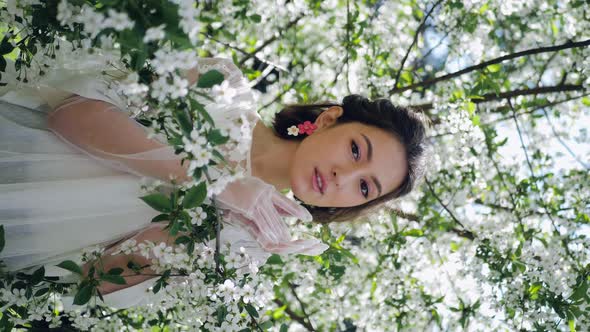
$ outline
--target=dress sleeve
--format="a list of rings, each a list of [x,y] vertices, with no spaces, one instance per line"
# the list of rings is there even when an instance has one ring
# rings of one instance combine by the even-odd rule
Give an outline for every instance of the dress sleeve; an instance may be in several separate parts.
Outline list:
[[[233,62],[231,59],[223,58],[199,58],[196,67],[188,71],[186,74],[191,84],[196,82],[199,76],[209,71],[214,69],[220,72],[228,83],[230,87],[239,89],[249,84],[238,67]]]
[[[172,177],[182,182],[191,180],[187,173],[188,163],[180,164],[183,156],[175,154],[173,147],[168,145],[164,137],[147,138],[147,130],[130,118],[122,105],[127,104],[116,92],[112,82],[97,78],[94,82],[87,77],[75,77],[76,84],[63,82],[54,86],[55,91],[67,91],[75,94],[74,98],[66,99],[57,109],[50,113],[49,127],[58,137],[107,166],[139,176],[147,176],[169,182]],[[258,119],[251,90],[239,69],[229,59],[217,58],[201,58],[193,71],[186,74],[195,78],[212,69],[220,71],[224,76],[230,89],[236,93],[231,104],[208,100],[204,98],[200,100],[213,119],[216,126],[230,134],[239,128],[238,134],[242,135],[237,144],[229,143],[218,148],[229,162],[245,173],[249,171],[247,159],[251,141],[251,130]],[[212,170],[213,177],[217,171]]]
[[[241,135],[240,143],[236,144],[227,144],[219,149],[229,163],[246,174],[250,174],[249,153],[251,146],[251,137],[253,128],[260,119],[256,109],[257,96],[251,87],[249,83],[237,66],[233,63],[231,59],[219,58],[200,58],[196,67],[192,69],[193,75],[201,75],[213,69],[218,71],[224,75],[225,81],[222,86],[227,89],[225,93],[233,96],[230,102],[220,96],[212,100],[204,98],[197,98],[211,116],[217,128],[224,130],[231,135]]]
[[[145,130],[131,118],[117,110],[116,106],[104,102],[76,96],[67,100],[67,101],[48,115],[48,128],[64,141],[74,148],[79,150],[109,167],[140,176],[146,176],[159,179],[167,182],[173,177],[185,181],[189,180],[185,169],[180,163],[182,156],[175,154],[173,147],[162,143],[154,139],[149,139]]]

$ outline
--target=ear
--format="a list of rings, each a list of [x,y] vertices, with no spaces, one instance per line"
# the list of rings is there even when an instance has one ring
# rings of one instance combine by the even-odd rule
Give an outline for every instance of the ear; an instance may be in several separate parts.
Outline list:
[[[343,108],[339,106],[331,106],[320,114],[316,119],[314,123],[319,129],[321,129],[333,126],[337,121],[337,120],[343,113]]]

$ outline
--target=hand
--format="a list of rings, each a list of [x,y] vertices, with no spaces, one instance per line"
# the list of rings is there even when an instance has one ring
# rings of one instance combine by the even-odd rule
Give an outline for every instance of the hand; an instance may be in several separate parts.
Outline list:
[[[283,195],[272,186],[255,177],[245,177],[229,184],[226,189],[214,198],[220,207],[226,210],[226,222],[239,225],[248,231],[266,251],[280,253],[299,253],[311,255],[317,255],[328,247],[316,239],[292,241],[288,227],[283,220],[283,217],[293,216],[305,221],[311,221],[312,217],[306,209]]]
[[[258,223],[238,213],[231,211],[226,211],[225,216],[225,221],[229,223],[238,225],[245,229],[253,236],[264,250],[274,253],[289,254],[295,253],[314,256],[318,255],[325,251],[329,246],[316,239],[300,240],[292,240],[288,230],[284,236],[272,232],[277,228],[287,227],[282,220],[277,219],[277,227],[263,229],[260,225],[268,223]]]

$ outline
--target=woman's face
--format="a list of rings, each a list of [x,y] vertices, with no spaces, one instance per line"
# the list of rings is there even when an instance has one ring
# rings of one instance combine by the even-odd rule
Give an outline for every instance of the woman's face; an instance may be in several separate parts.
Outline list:
[[[314,123],[319,127],[314,133],[304,139],[297,148],[290,171],[291,188],[295,196],[307,204],[323,207],[348,207],[360,205],[390,192],[399,186],[406,175],[407,167],[404,147],[396,137],[382,129],[356,122],[340,124],[336,124],[336,120],[342,113],[342,107],[334,106],[321,113]]]

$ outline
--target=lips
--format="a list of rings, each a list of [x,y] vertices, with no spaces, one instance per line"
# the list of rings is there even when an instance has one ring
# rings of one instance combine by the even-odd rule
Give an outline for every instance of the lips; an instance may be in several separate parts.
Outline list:
[[[323,195],[325,191],[326,185],[326,183],[322,175],[317,168],[314,168],[314,172],[312,178],[312,186],[315,191],[320,193]],[[322,185],[321,187],[319,182],[318,184],[318,178]]]

